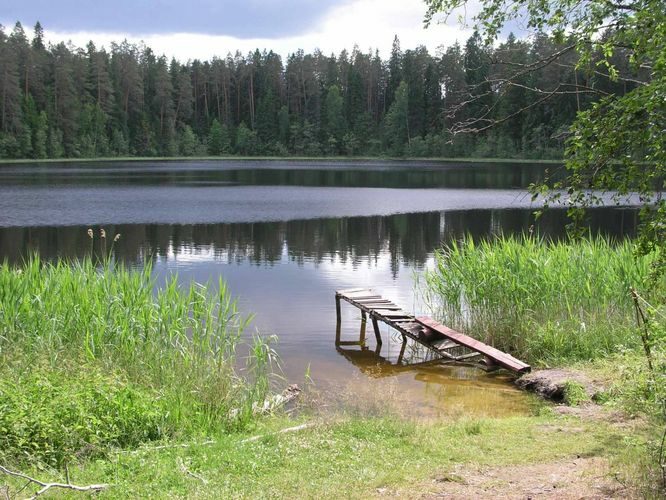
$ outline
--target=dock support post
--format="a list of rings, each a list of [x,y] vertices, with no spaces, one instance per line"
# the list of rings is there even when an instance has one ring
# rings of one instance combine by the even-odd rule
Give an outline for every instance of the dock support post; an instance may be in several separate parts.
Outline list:
[[[403,359],[407,343],[407,338],[403,333],[402,335],[402,343],[400,352],[397,361],[398,364],[401,364]]]
[[[339,320],[336,325],[336,332],[335,343],[336,347],[340,346],[341,342],[341,323]]]
[[[366,331],[367,319],[367,315],[365,311],[361,311],[362,315],[361,324],[360,336],[359,341],[361,345],[365,345]]]
[[[499,370],[500,366],[496,364],[494,360],[487,356],[484,356],[482,362],[486,367],[487,372],[488,371],[494,371]]]
[[[372,319],[373,327],[376,339],[377,345],[380,346],[382,345],[382,340],[377,320],[373,315]]]
[[[340,325],[341,323],[341,310],[340,297],[337,293],[335,297],[336,303],[336,312],[337,324]]]

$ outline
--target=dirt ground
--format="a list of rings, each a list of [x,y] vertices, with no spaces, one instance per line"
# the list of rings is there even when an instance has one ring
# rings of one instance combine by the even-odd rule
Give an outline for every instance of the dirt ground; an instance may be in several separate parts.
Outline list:
[[[460,465],[450,473],[435,479],[432,493],[423,497],[430,499],[513,499],[519,500],[540,499],[625,499],[638,498],[632,491],[612,476],[607,459],[599,457],[577,457],[569,459],[536,464],[489,467],[474,467]],[[609,410],[593,403],[576,407],[557,405],[552,409],[558,414],[572,416],[587,420],[608,422],[615,426],[627,429],[642,424],[639,420],[631,418],[621,412]],[[569,431],[579,430],[572,426]]]
[[[582,458],[539,464],[477,468],[472,468],[461,466],[453,472],[434,480],[437,492],[423,497],[430,499],[499,499],[603,499],[632,498],[631,492],[618,482],[609,476],[607,463],[603,458]]]
[[[428,499],[553,499],[625,499],[637,498],[634,493],[611,475],[607,460],[600,457],[579,457],[536,464],[486,467],[459,465],[451,472],[434,479],[430,493],[421,497]],[[608,422],[617,427],[630,428],[640,425],[640,421],[630,418],[621,412],[611,411],[592,402],[578,407],[558,405],[552,409],[557,413],[587,420]],[[525,387],[545,396],[553,395],[564,380],[573,378],[571,373],[548,370],[530,376]],[[591,397],[598,387],[586,379],[576,376],[575,380],[581,382]]]

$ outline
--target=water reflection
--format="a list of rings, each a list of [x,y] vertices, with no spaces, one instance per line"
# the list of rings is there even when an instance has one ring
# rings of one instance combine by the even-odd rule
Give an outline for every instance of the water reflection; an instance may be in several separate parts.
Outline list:
[[[100,163],[13,165],[0,166],[0,179],[5,186],[124,186],[279,186],[340,187],[426,188],[503,189],[524,188],[541,180],[545,172],[556,173],[562,169],[557,165],[529,164],[511,164],[404,161],[397,162],[388,160],[339,162],[315,161],[252,161],[222,160],[218,161],[166,162],[118,162]]]
[[[358,340],[342,340],[340,324],[336,329],[335,345],[336,351],[367,376],[375,378],[389,377],[405,371],[413,371],[417,368],[440,363],[441,359],[432,355],[431,351],[420,349],[418,345],[404,337],[400,341],[400,347],[396,358],[392,359],[389,352],[387,356],[382,355],[382,343],[375,342],[375,347],[371,348],[365,338],[367,322],[362,318]]]
[[[532,401],[511,384],[511,377],[504,373],[487,373],[476,365],[444,364],[440,360],[430,359],[410,341],[398,341],[400,347],[396,358],[394,349],[382,353],[381,345],[370,346],[363,339],[363,335],[357,340],[341,340],[339,329],[335,341],[336,351],[364,376],[345,388],[346,396],[359,398],[362,403],[356,403],[362,407],[368,399],[387,397],[383,404],[404,412],[405,406],[409,407],[411,416],[431,418],[455,415],[504,416],[523,414],[529,410]],[[397,402],[391,400],[391,392],[386,390],[387,381],[395,391]],[[405,356],[411,346],[413,354]],[[369,391],[379,391],[373,396]]]
[[[549,210],[536,224],[532,211],[527,209],[499,209],[495,210],[469,210],[400,214],[388,216],[333,218],[271,222],[186,225],[148,224],[105,225],[104,229],[110,237],[106,242],[98,238],[91,242],[87,234],[87,226],[45,227],[18,227],[0,228],[0,258],[19,263],[28,253],[37,251],[45,259],[73,259],[94,253],[98,255],[110,251],[112,235],[121,234],[121,239],[113,245],[115,257],[129,265],[140,265],[148,259],[204,256],[219,261],[257,265],[275,264],[285,259],[301,265],[306,261],[318,264],[335,258],[345,262],[359,263],[367,259],[376,259],[381,254],[389,254],[391,261],[391,270],[395,275],[400,263],[422,267],[434,250],[443,244],[466,235],[480,238],[495,234],[514,234],[523,232],[534,225],[541,235],[554,238],[564,235],[567,220],[565,210]],[[589,225],[592,231],[616,237],[630,236],[636,232],[637,210],[628,208],[603,208],[589,211]],[[101,227],[93,226],[97,235]]]

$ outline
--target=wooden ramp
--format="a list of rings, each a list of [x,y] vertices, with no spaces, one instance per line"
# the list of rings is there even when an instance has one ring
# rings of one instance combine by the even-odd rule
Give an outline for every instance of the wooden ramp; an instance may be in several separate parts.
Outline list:
[[[382,341],[378,323],[380,321],[388,325],[402,334],[404,340],[410,338],[448,360],[453,361],[467,361],[480,356],[487,366],[499,366],[517,373],[525,373],[531,370],[530,366],[508,354],[495,348],[445,326],[428,317],[416,317],[402,310],[399,306],[368,289],[362,288],[336,291],[336,309],[338,326],[341,321],[341,300],[344,300],[361,310],[362,319],[364,323],[369,315],[372,322],[377,344],[381,345]]]

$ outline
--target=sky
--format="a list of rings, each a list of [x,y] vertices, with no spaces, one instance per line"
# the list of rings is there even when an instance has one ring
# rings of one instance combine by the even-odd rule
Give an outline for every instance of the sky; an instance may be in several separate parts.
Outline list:
[[[244,54],[257,48],[272,50],[285,57],[299,49],[311,52],[317,48],[326,54],[339,54],[342,49],[351,50],[356,43],[361,51],[379,50],[382,57],[389,57],[394,35],[398,35],[403,50],[424,44],[435,55],[440,46],[449,46],[457,40],[463,43],[472,32],[458,27],[456,15],[453,22],[435,24],[424,30],[423,23],[426,6],[423,0],[247,0],[241,1],[219,0],[96,0],[1,0],[0,21],[9,32],[18,19],[30,35],[36,20],[41,22],[49,42],[71,41],[75,46],[84,47],[90,39],[98,46],[109,47],[111,41],[143,41],[157,53],[185,61],[189,59],[209,59],[215,56],[223,57],[238,50]]]

